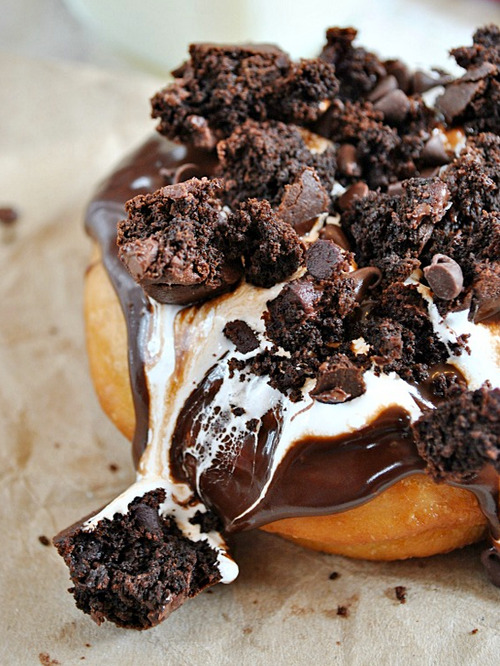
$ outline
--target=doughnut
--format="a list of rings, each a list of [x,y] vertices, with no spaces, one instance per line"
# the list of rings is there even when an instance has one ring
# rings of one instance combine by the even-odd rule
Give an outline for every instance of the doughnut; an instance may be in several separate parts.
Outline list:
[[[107,619],[122,627],[144,629],[155,626],[186,600],[218,582],[231,583],[239,572],[230,550],[231,536],[257,527],[314,550],[370,560],[391,560],[445,553],[487,537],[491,542],[481,557],[491,582],[500,586],[500,526],[498,515],[500,456],[500,246],[499,199],[500,131],[496,103],[500,41],[498,27],[488,26],[475,32],[472,45],[452,52],[466,73],[460,78],[412,71],[398,60],[385,61],[355,45],[353,28],[330,28],[321,57],[294,63],[277,46],[193,44],[188,62],[174,72],[174,81],[151,99],[159,133],[123,161],[97,191],[88,208],[86,227],[94,245],[85,280],[85,321],[90,371],[102,409],[132,444],[137,481],[105,507],[61,532],[53,541],[70,569],[76,605],[99,623]],[[433,106],[428,96],[439,89]]]

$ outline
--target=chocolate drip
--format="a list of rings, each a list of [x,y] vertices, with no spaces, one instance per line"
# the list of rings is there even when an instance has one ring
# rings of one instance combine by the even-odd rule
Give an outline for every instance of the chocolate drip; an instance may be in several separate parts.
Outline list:
[[[133,397],[136,423],[133,444],[133,458],[136,466],[146,446],[149,422],[149,397],[146,382],[142,352],[142,331],[146,329],[146,320],[149,315],[149,303],[143,291],[134,281],[125,269],[118,257],[116,243],[117,223],[125,217],[125,203],[134,196],[157,190],[170,179],[173,183],[194,176],[211,175],[216,161],[210,153],[177,145],[153,137],[122,163],[112,175],[102,184],[88,208],[85,226],[87,232],[100,246],[104,265],[118,296],[125,318],[127,327],[129,372]]]
[[[195,449],[201,411],[209,408],[222,383],[216,365],[189,397],[178,418],[171,455],[175,474],[200,490],[203,499],[219,513],[228,532],[251,528],[286,517],[322,515],[343,511],[366,502],[397,481],[412,474],[424,472],[424,462],[418,455],[408,427],[410,417],[402,408],[391,407],[378,416],[371,424],[357,432],[330,438],[309,438],[294,443],[271,478],[274,457],[281,433],[283,419],[281,406],[268,410],[260,420],[249,420],[247,433],[232,445],[231,454],[216,461],[198,478],[197,460],[188,450],[190,444]],[[213,173],[216,162],[212,153],[176,145],[154,137],[126,160],[100,188],[87,210],[86,230],[100,246],[105,267],[119,298],[127,325],[129,356],[129,369],[136,419],[133,453],[136,465],[146,445],[149,421],[149,400],[142,353],[144,332],[150,315],[149,304],[141,288],[134,282],[118,259],[116,243],[116,225],[125,215],[124,203],[135,195],[153,191],[166,184]],[[498,473],[484,470],[474,482],[460,485],[474,493],[489,523],[494,546],[483,553],[483,562],[493,582],[500,586],[500,556],[497,548],[500,532],[497,512],[498,492]],[[430,384],[419,387],[423,398],[437,405],[439,401]],[[449,365],[434,370],[455,375],[458,382],[462,380],[461,374]],[[365,316],[369,316],[369,308],[365,307]]]

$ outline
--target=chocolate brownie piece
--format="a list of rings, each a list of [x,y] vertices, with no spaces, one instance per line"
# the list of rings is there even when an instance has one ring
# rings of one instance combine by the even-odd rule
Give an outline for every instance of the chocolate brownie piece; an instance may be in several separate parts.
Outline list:
[[[316,384],[310,395],[316,400],[330,404],[334,404],[348,401],[361,395],[366,391],[366,386],[362,374],[362,370],[353,363],[344,354],[338,354],[331,357],[325,362],[320,365],[317,376]]]
[[[447,481],[464,482],[472,481],[485,464],[490,464],[500,472],[500,390],[483,387],[475,391],[466,391],[441,404],[434,410],[427,411],[412,427],[419,453],[426,460],[428,472],[438,481]]]
[[[449,84],[442,96],[437,99],[436,105],[443,113],[448,123],[461,124],[470,132],[490,131],[500,133],[500,28],[494,24],[475,31],[473,38],[473,45],[469,47],[462,47],[451,51],[458,64],[467,70],[465,75]]]
[[[484,322],[490,318],[498,315],[500,311],[500,260],[480,262],[476,265],[474,271],[474,278],[472,284],[472,295],[469,315],[469,319],[473,320],[476,323]]]
[[[263,287],[269,287],[292,275],[301,264],[304,252],[302,242],[291,225],[281,220],[273,210],[267,200],[250,199],[240,205],[235,213],[231,217],[227,233],[225,237],[228,244],[228,255],[236,260],[243,257],[246,278],[248,282]]]
[[[119,256],[133,277],[153,299],[163,303],[186,303],[198,301],[230,289],[241,278],[243,271],[241,262],[228,260],[219,233],[226,216],[217,197],[221,190],[221,182],[214,180],[192,178],[188,181],[165,187],[152,194],[140,195],[126,203],[128,218],[118,225],[118,236]]]
[[[217,565],[217,553],[203,540],[193,542],[183,535],[172,517],[159,516],[159,507],[165,499],[165,490],[158,489],[132,500],[125,515],[116,514],[112,519],[102,519],[92,531],[85,531],[81,524],[62,533],[55,539],[55,545],[69,568],[77,607],[89,614],[96,623],[100,624],[106,619],[121,627],[143,630],[155,626],[188,599],[193,597],[207,587],[220,581],[221,575]]]
[[[405,279],[416,266],[411,260],[418,258],[433,232],[434,227],[445,214],[450,194],[445,184],[438,178],[427,179],[415,178],[403,182],[401,196],[391,196],[387,194],[371,193],[361,199],[356,200],[349,209],[344,212],[341,219],[342,226],[354,240],[356,260],[362,265],[373,264],[380,266],[385,258],[390,257],[394,272],[396,265],[400,270],[399,279]]]
[[[318,60],[304,60],[294,64],[285,52],[274,46],[258,45],[227,46],[208,44],[191,44],[190,49],[190,60],[173,73],[175,81],[152,98],[152,116],[161,120],[157,131],[171,139],[186,142],[205,148],[213,148],[218,140],[227,137],[248,118],[260,121],[273,118],[300,124],[307,124],[316,120],[324,110],[323,102],[334,97],[338,89],[338,83],[332,65]]]
[[[333,27],[327,30],[326,36],[327,42],[321,53],[320,58],[335,66],[336,75],[340,82],[339,95],[342,99],[356,100],[372,91],[380,80],[386,76],[386,70],[383,64],[375,54],[367,51],[363,48],[352,45],[358,33],[353,27],[344,28]]]
[[[298,127],[275,121],[261,123],[247,121],[232,133],[228,139],[219,143],[217,149],[220,162],[218,174],[223,180],[228,203],[234,205],[249,198],[267,199],[272,206],[279,205],[285,192],[285,187],[292,184],[303,172],[307,166],[314,169],[319,179],[328,192],[332,190],[335,174],[335,160],[333,146],[328,146],[321,152],[313,153],[307,146],[303,135]]]
[[[239,352],[245,354],[250,352],[259,347],[259,342],[257,336],[248,324],[242,320],[233,320],[226,324],[223,330],[224,335],[233,343]]]
[[[478,262],[487,261],[497,262],[500,255],[500,137],[489,133],[479,135],[470,140],[461,155],[445,171],[442,176],[450,193],[451,207],[434,228],[431,240],[422,256],[422,263],[429,264],[434,254],[443,254],[449,256],[459,264],[464,275],[464,285],[468,289],[475,275],[475,268]]]

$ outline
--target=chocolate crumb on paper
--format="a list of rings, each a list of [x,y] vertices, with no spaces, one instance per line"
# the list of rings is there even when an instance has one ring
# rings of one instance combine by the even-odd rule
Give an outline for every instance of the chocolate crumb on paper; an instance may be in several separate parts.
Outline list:
[[[394,591],[396,598],[401,604],[405,604],[407,600],[407,588],[404,586],[395,586]]]

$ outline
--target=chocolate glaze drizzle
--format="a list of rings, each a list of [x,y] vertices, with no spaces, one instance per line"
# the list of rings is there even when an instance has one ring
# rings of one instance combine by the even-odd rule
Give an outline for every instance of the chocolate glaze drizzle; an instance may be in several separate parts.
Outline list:
[[[238,445],[229,464],[231,474],[222,474],[218,468],[209,469],[200,476],[199,489],[204,501],[219,513],[227,532],[253,528],[285,517],[322,515],[343,511],[366,502],[386,488],[409,475],[424,473],[425,463],[418,455],[409,427],[409,416],[402,408],[394,407],[385,410],[368,426],[356,432],[332,438],[309,438],[294,443],[280,464],[261,500],[256,503],[270,475],[270,464],[280,436],[282,419],[281,406],[277,405],[264,415],[258,428],[249,432]],[[143,333],[146,329],[150,313],[148,302],[142,290],[131,278],[118,258],[116,242],[116,225],[125,215],[124,203],[133,196],[155,190],[170,182],[178,182],[194,176],[211,175],[216,164],[216,157],[210,153],[174,144],[160,138],[152,138],[134,153],[103,183],[89,206],[86,224],[87,231],[100,246],[105,267],[119,298],[126,321],[129,344],[129,369],[136,419],[136,429],[133,444],[134,461],[137,465],[147,443],[149,403],[142,352]],[[207,405],[221,387],[213,368],[188,398],[178,418],[171,453],[174,475],[196,487],[196,461],[186,450],[196,437],[199,426],[196,414]],[[471,484],[458,484],[474,493],[489,523],[493,546],[484,552],[482,559],[492,581],[500,587],[500,524],[498,518],[498,473],[485,468]],[[438,404],[427,386],[421,386],[422,399]],[[452,365],[435,371],[457,372]]]

